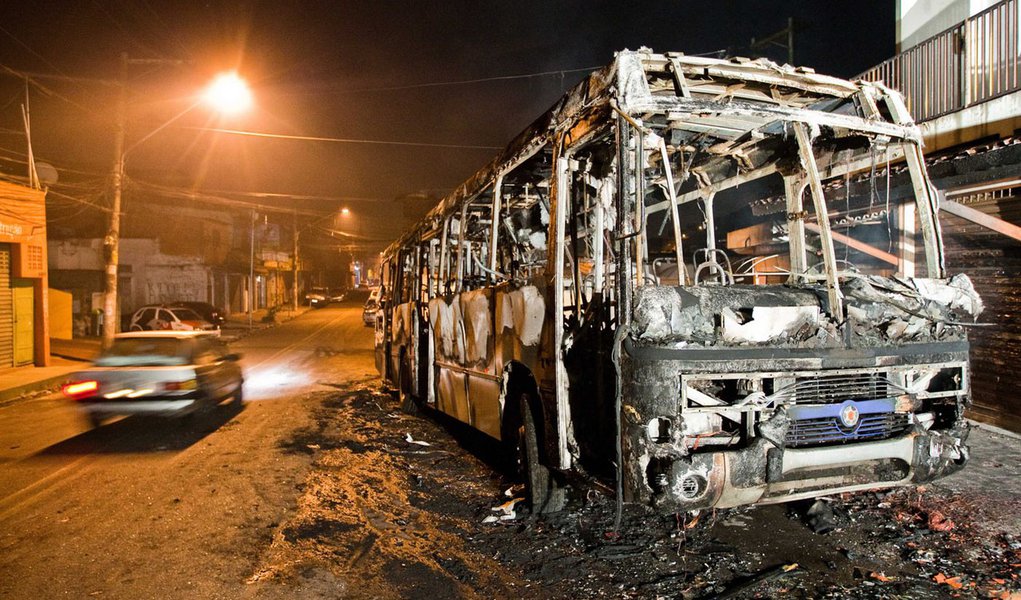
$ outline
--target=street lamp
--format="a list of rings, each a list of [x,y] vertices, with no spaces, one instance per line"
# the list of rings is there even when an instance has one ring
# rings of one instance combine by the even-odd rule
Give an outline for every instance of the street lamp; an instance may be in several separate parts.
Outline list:
[[[125,150],[124,146],[127,115],[127,82],[128,66],[138,64],[180,64],[180,61],[170,61],[159,59],[129,59],[127,53],[122,53],[121,58],[114,151],[114,161],[112,173],[112,203],[108,233],[104,239],[105,277],[105,292],[103,314],[102,342],[105,349],[111,345],[117,326],[117,299],[121,202],[126,154],[196,107],[199,103],[194,104],[161,125]],[[204,98],[210,105],[222,112],[237,112],[246,108],[251,104],[251,95],[243,80],[234,73],[219,76],[206,91]]]
[[[237,114],[248,109],[252,103],[251,93],[245,81],[234,72],[219,74],[208,87],[203,95],[206,102],[220,112],[230,115]]]

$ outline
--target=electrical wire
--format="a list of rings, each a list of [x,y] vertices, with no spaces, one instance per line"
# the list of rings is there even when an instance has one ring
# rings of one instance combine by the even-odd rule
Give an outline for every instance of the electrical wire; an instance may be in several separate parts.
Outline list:
[[[101,117],[101,114],[46,86],[45,86],[35,79],[22,72],[2,64],[0,64],[0,70],[18,78],[24,80],[43,93],[61,100],[79,109],[96,117]]]
[[[0,26],[0,31],[6,35],[17,44],[51,68],[58,72],[63,74],[61,70],[43,56],[34,50],[2,26]]]
[[[212,194],[224,194],[234,196],[242,196],[269,199],[307,200],[328,201],[341,203],[346,202],[383,202],[388,200],[384,198],[372,197],[335,196],[281,193],[273,192],[257,192],[225,190],[209,189],[204,192]]]
[[[105,15],[107,21],[113,25],[123,33],[123,37],[129,39],[137,47],[154,56],[160,56],[160,52],[149,46],[143,38],[137,35],[137,28],[130,25],[126,25],[119,20],[118,15],[123,13],[123,6],[116,13],[107,9],[108,3],[95,0],[91,3],[102,13]]]
[[[266,213],[292,214],[296,213],[303,216],[318,217],[324,216],[324,212],[298,209],[291,207],[281,207],[222,197],[200,191],[161,185],[142,181],[132,178],[125,177],[125,181],[130,187],[171,198],[188,200],[238,208],[251,209]]]
[[[463,85],[470,85],[489,82],[514,80],[550,76],[562,76],[566,74],[581,72],[593,72],[603,67],[602,66],[547,71],[534,73],[499,76],[471,79],[401,85],[351,89],[352,90],[330,90],[339,93],[355,93],[389,91],[395,91],[436,87],[443,87]]]
[[[280,134],[208,127],[184,127],[183,129],[212,132],[233,135],[274,139],[301,141],[311,141],[341,143],[353,143],[426,147],[437,148],[462,149],[501,150],[502,146],[467,145],[396,141],[392,140],[376,140],[296,135]]]

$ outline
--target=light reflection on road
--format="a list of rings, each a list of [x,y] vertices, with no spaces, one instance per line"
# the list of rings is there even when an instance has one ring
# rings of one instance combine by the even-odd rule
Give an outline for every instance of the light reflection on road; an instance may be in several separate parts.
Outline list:
[[[280,366],[259,366],[245,371],[245,380],[244,389],[246,401],[265,400],[291,395],[300,389],[313,384],[313,380],[309,373],[302,369],[298,369],[293,365],[282,365]]]

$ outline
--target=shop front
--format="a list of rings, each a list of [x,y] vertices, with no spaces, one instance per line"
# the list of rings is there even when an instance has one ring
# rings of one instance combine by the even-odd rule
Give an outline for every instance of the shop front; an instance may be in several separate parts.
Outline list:
[[[32,365],[45,366],[49,363],[47,261],[46,248],[45,192],[12,183],[0,181],[0,368]]]

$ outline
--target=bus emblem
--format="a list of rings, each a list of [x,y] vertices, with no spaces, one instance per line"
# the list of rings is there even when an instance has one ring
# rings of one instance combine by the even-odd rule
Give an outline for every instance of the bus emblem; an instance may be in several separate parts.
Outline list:
[[[849,403],[841,408],[839,415],[841,423],[847,428],[853,428],[858,424],[860,416],[860,411],[853,403]]]

